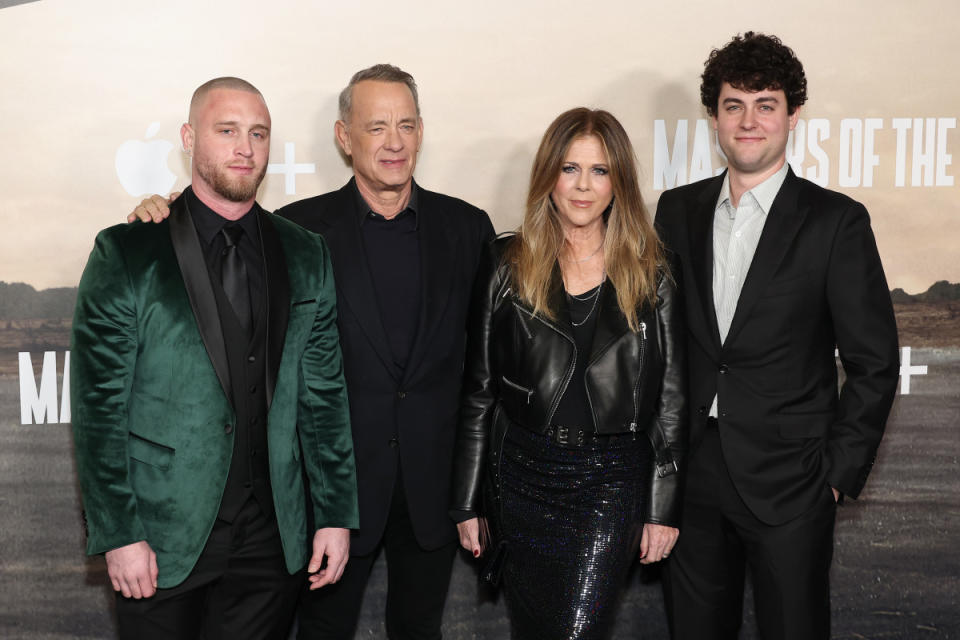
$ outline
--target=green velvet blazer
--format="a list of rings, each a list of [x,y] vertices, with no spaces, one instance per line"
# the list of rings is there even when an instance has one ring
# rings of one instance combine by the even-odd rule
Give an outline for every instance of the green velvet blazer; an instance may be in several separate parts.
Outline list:
[[[195,565],[217,516],[233,450],[235,414],[229,399],[229,373],[216,304],[195,227],[182,197],[172,204],[170,217],[162,223],[119,225],[100,232],[80,282],[72,332],[71,396],[77,467],[88,529],[87,553],[97,554],[145,539],[157,554],[161,589],[182,583]],[[311,549],[307,538],[303,468],[307,471],[317,527],[358,527],[355,471],[346,392],[336,325],[335,291],[328,250],[321,237],[256,207],[264,250],[268,302],[267,379],[269,468],[275,507],[287,569],[292,573],[305,566]]]

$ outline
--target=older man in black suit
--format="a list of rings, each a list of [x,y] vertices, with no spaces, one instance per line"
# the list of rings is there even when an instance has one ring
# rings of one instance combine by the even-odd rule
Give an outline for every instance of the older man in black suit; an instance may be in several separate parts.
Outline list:
[[[760,632],[765,639],[828,639],[830,624],[829,581],[836,502],[844,495],[856,497],[864,485],[881,438],[895,392],[899,369],[896,327],[887,285],[865,207],[849,198],[797,177],[785,162],[785,148],[807,94],[803,68],[791,50],[774,37],[749,32],[710,54],[700,90],[729,166],[723,175],[663,193],[658,204],[657,226],[665,242],[681,258],[688,316],[691,404],[693,416],[687,485],[681,535],[665,572],[665,597],[674,639],[736,638],[741,621],[745,568],[751,573]],[[838,348],[846,379],[838,396],[834,347]]]

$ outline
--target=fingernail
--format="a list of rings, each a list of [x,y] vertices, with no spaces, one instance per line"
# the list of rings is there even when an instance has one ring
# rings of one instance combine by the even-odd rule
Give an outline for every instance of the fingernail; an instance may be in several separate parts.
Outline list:
[[[481,552],[477,549],[474,549],[473,552],[474,557],[479,557],[480,553]]]

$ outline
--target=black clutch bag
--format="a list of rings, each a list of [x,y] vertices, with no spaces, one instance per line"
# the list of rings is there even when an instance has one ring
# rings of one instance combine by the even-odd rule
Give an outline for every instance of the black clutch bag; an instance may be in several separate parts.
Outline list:
[[[485,552],[486,557],[480,570],[480,580],[489,585],[495,587],[499,586],[508,553],[508,547],[505,539],[494,540],[486,518],[481,517],[479,521],[480,525],[480,543]]]

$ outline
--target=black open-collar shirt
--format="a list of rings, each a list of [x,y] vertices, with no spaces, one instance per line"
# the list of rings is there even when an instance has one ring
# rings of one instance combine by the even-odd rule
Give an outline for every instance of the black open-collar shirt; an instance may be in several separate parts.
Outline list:
[[[421,302],[421,254],[419,234],[418,197],[419,188],[414,182],[407,207],[395,217],[389,220],[373,210],[363,198],[354,181],[354,188],[361,235],[381,317],[394,362],[401,370],[405,369],[418,327]]]

